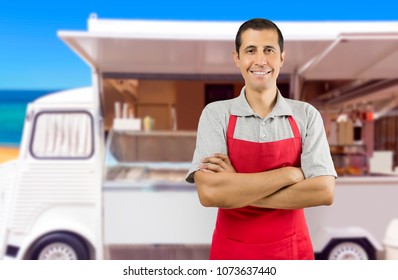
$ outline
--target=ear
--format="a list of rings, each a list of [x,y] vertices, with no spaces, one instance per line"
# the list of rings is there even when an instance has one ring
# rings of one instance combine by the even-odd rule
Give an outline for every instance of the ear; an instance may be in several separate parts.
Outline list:
[[[285,58],[285,52],[284,50],[281,54],[280,59],[281,63],[280,66],[282,66],[284,62]]]
[[[233,57],[235,64],[237,68],[240,68],[240,61],[239,54],[235,51],[233,51]]]

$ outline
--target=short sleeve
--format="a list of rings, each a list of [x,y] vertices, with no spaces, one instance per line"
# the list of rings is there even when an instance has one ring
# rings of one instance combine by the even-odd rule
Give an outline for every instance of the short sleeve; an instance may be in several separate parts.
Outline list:
[[[226,131],[225,125],[218,115],[212,109],[209,105],[204,108],[200,117],[197,132],[196,147],[194,153],[191,167],[186,177],[186,181],[190,183],[194,183],[194,174],[199,168],[200,163],[203,158],[211,155],[217,153],[227,153],[226,137],[225,129]]]
[[[330,151],[330,148],[327,139],[322,118],[319,112],[314,107],[310,106],[307,111],[307,123],[306,132],[303,138],[301,161],[301,167],[306,178],[309,178],[326,175],[337,177]]]

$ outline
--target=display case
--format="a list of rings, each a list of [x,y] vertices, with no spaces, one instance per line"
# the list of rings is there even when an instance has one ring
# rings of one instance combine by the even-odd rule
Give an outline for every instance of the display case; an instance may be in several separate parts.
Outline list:
[[[368,158],[365,145],[331,145],[330,149],[332,157],[336,171],[339,176],[360,176],[368,174],[369,170]]]
[[[109,136],[106,154],[106,169],[107,169],[105,181],[120,185],[127,184],[131,186],[146,188],[187,187],[193,186],[185,182],[185,178],[190,167],[196,142],[196,132],[176,131],[152,131],[148,132],[138,131],[111,131]]]
[[[114,130],[108,135],[106,157],[106,171],[103,188],[103,213],[105,254],[110,259],[142,260],[149,259],[208,259],[217,210],[216,208],[204,207],[200,204],[195,184],[189,184],[184,180],[191,165],[192,158],[196,143],[196,132],[174,131],[152,131]]]

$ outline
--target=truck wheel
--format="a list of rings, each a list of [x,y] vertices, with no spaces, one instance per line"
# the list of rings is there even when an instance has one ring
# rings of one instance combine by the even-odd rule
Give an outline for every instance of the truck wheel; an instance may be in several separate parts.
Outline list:
[[[53,233],[48,235],[47,235],[37,241],[33,246],[31,251],[31,255],[30,259],[37,260],[87,260],[89,257],[88,251],[84,243],[77,237],[71,234],[65,233]]]
[[[325,251],[326,259],[333,260],[364,260],[375,259],[375,252],[373,246],[365,239],[353,239],[351,240],[333,240],[329,245]]]

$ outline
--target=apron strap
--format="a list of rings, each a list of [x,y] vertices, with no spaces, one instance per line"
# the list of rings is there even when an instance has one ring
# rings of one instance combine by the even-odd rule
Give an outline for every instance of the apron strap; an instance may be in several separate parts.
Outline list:
[[[289,115],[288,117],[292,131],[295,138],[301,138],[299,130],[297,124],[293,118],[293,117]]]
[[[236,124],[237,120],[237,116],[233,115],[230,115],[227,131],[227,138],[233,138]]]

